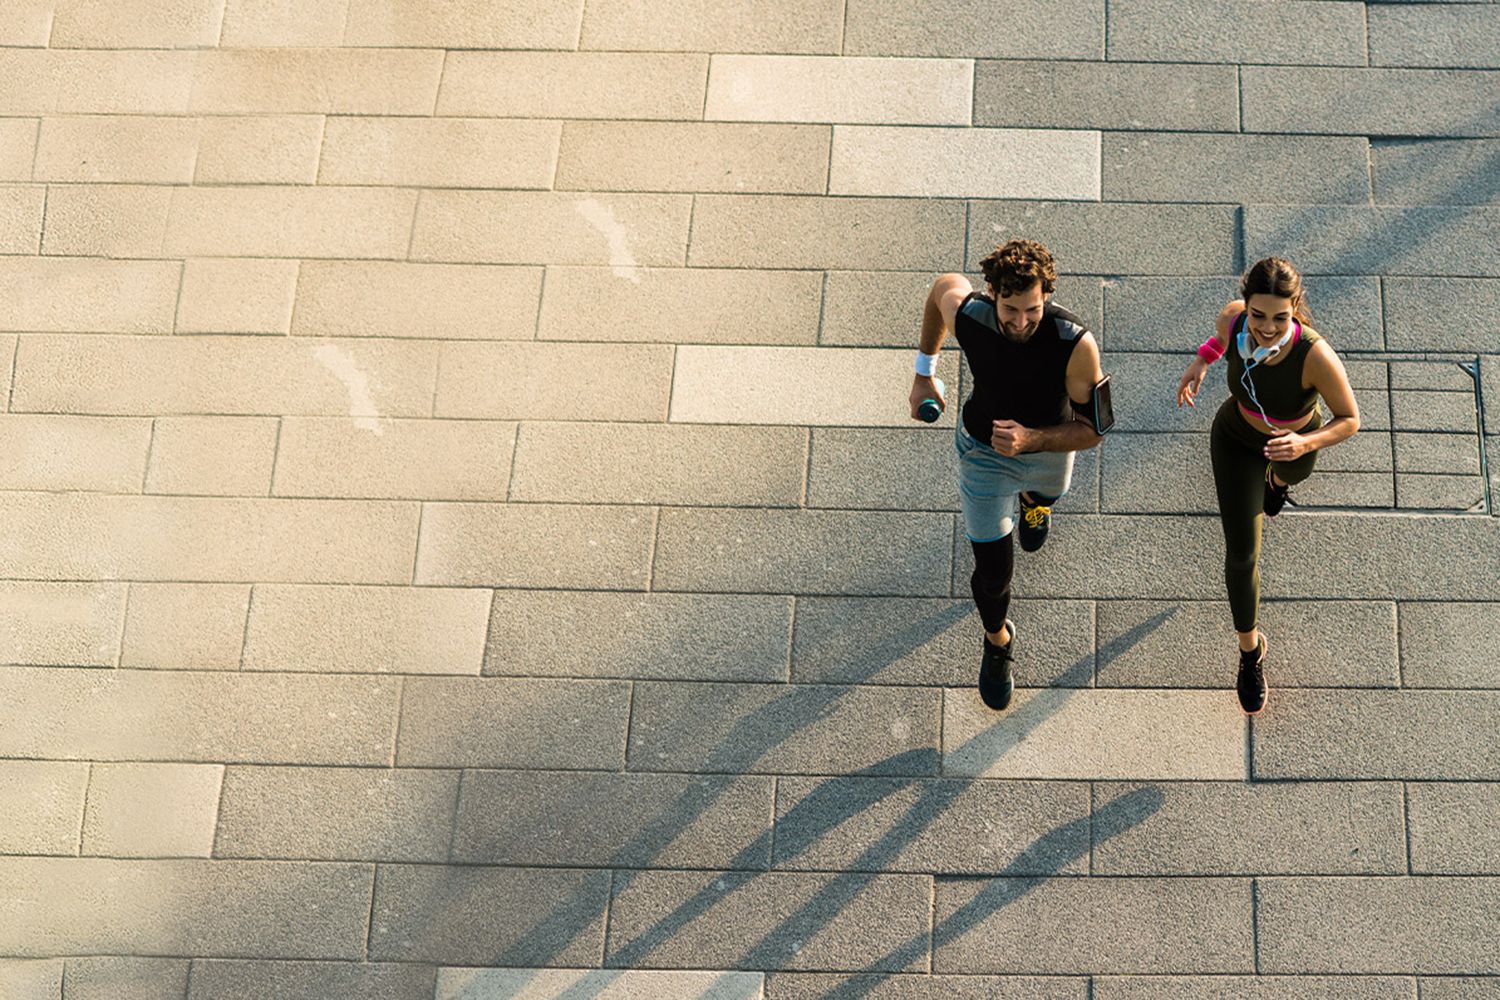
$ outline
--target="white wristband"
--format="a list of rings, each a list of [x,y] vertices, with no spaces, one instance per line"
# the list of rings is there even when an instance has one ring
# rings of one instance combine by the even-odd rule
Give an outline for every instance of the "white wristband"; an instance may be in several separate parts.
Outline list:
[[[935,373],[939,354],[926,354],[919,351],[917,353],[915,361],[915,370],[917,374],[924,376],[930,377]]]

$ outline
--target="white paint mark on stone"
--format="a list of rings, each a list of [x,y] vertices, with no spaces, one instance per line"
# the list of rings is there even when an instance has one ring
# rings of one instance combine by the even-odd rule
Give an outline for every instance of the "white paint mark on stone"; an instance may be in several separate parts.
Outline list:
[[[315,349],[314,356],[344,384],[350,395],[350,415],[358,429],[373,431],[377,435],[383,435],[383,429],[379,422],[380,415],[371,396],[369,375],[359,369],[354,360],[346,351],[332,344],[322,344]]]
[[[890,728],[891,735],[898,740],[906,740],[910,733],[910,725],[905,719],[897,719],[892,724]]]
[[[576,207],[585,220],[607,239],[610,252],[610,265],[615,275],[638,285],[641,281],[637,262],[628,245],[626,227],[616,219],[613,208],[592,197],[575,202]]]

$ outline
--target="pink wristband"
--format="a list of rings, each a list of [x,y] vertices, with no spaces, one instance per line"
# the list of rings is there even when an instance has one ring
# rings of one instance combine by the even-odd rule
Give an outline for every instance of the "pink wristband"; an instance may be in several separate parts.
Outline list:
[[[1197,355],[1211,365],[1220,359],[1225,352],[1225,348],[1221,346],[1215,337],[1210,337],[1197,350]]]

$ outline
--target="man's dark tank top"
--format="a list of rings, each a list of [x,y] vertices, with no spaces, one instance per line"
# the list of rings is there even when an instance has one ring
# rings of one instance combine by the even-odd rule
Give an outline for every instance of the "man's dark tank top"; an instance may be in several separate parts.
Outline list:
[[[1228,384],[1231,394],[1246,411],[1259,416],[1262,411],[1275,421],[1292,422],[1307,415],[1315,407],[1318,395],[1315,388],[1303,388],[1302,383],[1306,359],[1313,346],[1323,338],[1299,323],[1294,342],[1284,349],[1288,356],[1273,365],[1258,365],[1251,369],[1248,379],[1241,379],[1245,372],[1245,361],[1239,353],[1238,338],[1244,324],[1246,314],[1242,312],[1231,326],[1228,348],[1226,352]],[[1253,385],[1259,407],[1244,386],[1247,381]]]
[[[963,406],[964,427],[974,439],[989,444],[994,420],[1011,420],[1030,428],[1054,426],[1073,419],[1065,381],[1066,370],[1073,350],[1087,329],[1076,315],[1048,301],[1036,331],[1025,343],[1014,342],[1001,332],[993,299],[975,291],[964,300],[955,317],[955,335],[966,357],[974,384],[972,394]]]

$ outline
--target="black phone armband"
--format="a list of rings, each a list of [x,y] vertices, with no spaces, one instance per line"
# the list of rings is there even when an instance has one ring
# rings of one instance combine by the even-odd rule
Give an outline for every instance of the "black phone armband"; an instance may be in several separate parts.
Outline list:
[[[1106,375],[1092,387],[1089,400],[1083,404],[1069,400],[1074,413],[1083,417],[1091,423],[1096,433],[1102,436],[1112,428],[1115,422],[1112,407],[1109,375]]]

